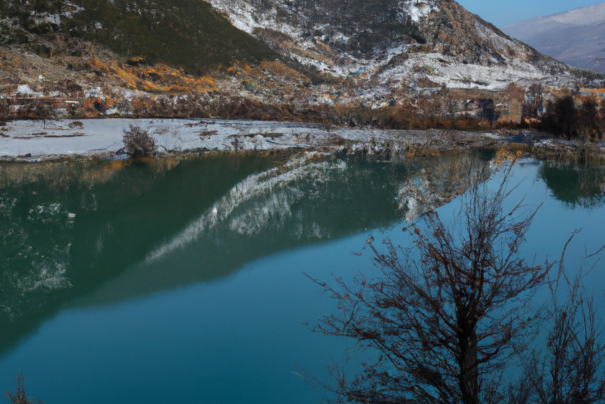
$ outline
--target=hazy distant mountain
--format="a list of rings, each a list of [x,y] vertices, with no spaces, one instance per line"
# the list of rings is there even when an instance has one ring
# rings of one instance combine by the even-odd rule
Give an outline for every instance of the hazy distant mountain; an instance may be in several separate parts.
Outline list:
[[[605,3],[573,10],[549,16],[531,19],[510,26],[503,29],[505,33],[534,47],[539,51],[575,67],[590,69],[605,73]]]

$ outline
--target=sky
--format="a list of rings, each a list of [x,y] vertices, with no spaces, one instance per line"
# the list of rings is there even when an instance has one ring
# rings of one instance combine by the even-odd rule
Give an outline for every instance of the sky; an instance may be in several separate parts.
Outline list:
[[[521,21],[536,17],[544,16],[601,3],[605,0],[486,0],[457,0],[460,4],[473,13],[501,28],[508,26]]]

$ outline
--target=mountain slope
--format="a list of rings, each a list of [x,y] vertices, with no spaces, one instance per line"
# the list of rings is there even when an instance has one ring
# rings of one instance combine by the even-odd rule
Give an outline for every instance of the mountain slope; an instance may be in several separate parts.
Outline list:
[[[0,0],[0,117],[34,118],[56,112],[57,116],[88,117],[119,115],[154,117],[205,117],[345,123],[352,125],[378,124],[388,128],[425,127],[417,119],[468,116],[493,120],[508,116],[507,103],[520,87],[528,88],[537,83],[556,88],[585,85],[563,64],[510,37],[476,15],[470,13],[453,0],[207,0]],[[503,90],[512,85],[512,93]]]
[[[552,85],[560,84],[568,69],[562,64],[542,55],[530,47],[509,37],[492,25],[470,13],[453,0],[368,0],[209,0],[214,7],[222,11],[236,27],[259,38],[271,47],[303,64],[315,67],[318,72],[339,77],[376,77],[382,84],[394,77],[423,77],[436,83],[456,87],[502,88],[512,81],[545,81]]]
[[[63,0],[38,0],[27,2],[12,0],[0,0],[0,14],[3,18],[0,24],[0,33],[5,45],[16,42],[27,43],[40,39],[52,42],[56,34],[60,33],[109,47],[114,51],[128,58],[141,58],[151,64],[161,61],[192,72],[208,70],[219,65],[229,66],[235,59],[251,63],[275,59],[277,54],[254,38],[232,26],[227,19],[203,0],[74,0],[70,2]],[[18,27],[24,31],[19,33]]]
[[[24,2],[17,0],[0,0],[1,21],[0,32],[5,44],[52,41],[58,33],[108,47],[122,56],[137,62],[156,63],[160,61],[192,73],[202,74],[219,65],[226,67],[237,61],[251,63],[274,59],[281,53],[283,60],[307,74],[330,79],[360,78],[365,87],[392,86],[393,79],[398,82],[397,88],[414,87],[420,79],[427,85],[465,88],[502,89],[512,82],[531,83],[539,81],[552,86],[569,85],[570,77],[567,67],[553,59],[545,57],[530,47],[509,37],[489,23],[470,13],[453,0],[207,0],[62,0],[35,0]],[[35,48],[43,51],[44,44],[36,43]]]
[[[605,3],[548,16],[531,19],[507,27],[502,30],[512,36],[533,46],[538,50],[568,64],[580,68],[591,69],[605,74]]]

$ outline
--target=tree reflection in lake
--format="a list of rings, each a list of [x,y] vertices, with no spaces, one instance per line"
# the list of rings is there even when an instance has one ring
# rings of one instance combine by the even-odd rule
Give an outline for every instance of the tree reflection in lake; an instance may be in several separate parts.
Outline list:
[[[563,202],[567,205],[573,208],[577,206],[583,208],[590,208],[602,206],[605,201],[605,167],[594,164],[580,165],[568,163],[560,163],[547,161],[542,164],[539,173],[540,178],[544,180],[546,184],[551,191],[554,198]]]

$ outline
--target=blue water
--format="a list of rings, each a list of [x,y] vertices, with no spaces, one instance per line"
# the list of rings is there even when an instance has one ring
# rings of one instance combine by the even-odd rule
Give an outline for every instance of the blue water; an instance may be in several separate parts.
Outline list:
[[[59,287],[40,287],[31,293],[14,286],[3,304],[14,308],[14,316],[5,316],[0,361],[0,389],[15,391],[17,374],[23,371],[27,393],[51,404],[131,402],[152,403],[181,402],[224,403],[319,403],[326,392],[314,390],[301,376],[305,372],[330,382],[326,366],[333,361],[342,361],[353,342],[312,332],[309,327],[335,310],[334,301],[306,276],[327,280],[333,275],[349,278],[358,272],[376,274],[367,249],[358,257],[370,233],[378,240],[386,236],[405,246],[409,241],[400,230],[405,224],[404,214],[393,204],[398,186],[422,168],[432,169],[436,161],[419,159],[415,167],[347,160],[348,168],[323,184],[313,183],[308,176],[240,203],[231,217],[253,212],[253,221],[271,206],[282,206],[271,214],[261,230],[253,234],[234,234],[234,221],[221,224],[180,244],[157,259],[149,259],[161,247],[183,238],[184,231],[207,213],[221,196],[243,179],[281,164],[239,163],[231,167],[233,181],[206,198],[196,197],[200,209],[182,208],[177,219],[167,221],[162,211],[144,207],[152,201],[137,198],[144,193],[121,196],[121,202],[145,217],[146,222],[179,222],[179,226],[151,225],[139,243],[124,238],[125,230],[110,219],[119,215],[119,204],[79,209],[73,223],[55,230],[70,240],[71,249],[64,258],[68,270],[62,275],[71,285]],[[509,200],[511,204],[524,197],[530,206],[542,204],[522,253],[527,257],[559,259],[562,247],[575,229],[584,228],[571,245],[566,261],[568,271],[575,272],[583,255],[605,244],[605,210],[599,190],[572,201],[556,199],[540,174],[541,162],[525,160],[515,166],[511,184],[519,184]],[[180,167],[144,178],[151,167],[125,167],[119,175],[92,186],[98,202],[103,193],[116,194],[110,183],[133,177],[161,196],[167,184],[199,175],[199,164],[222,165],[220,160],[207,162],[181,162]],[[48,187],[49,179],[40,174],[44,181],[8,183],[2,190],[4,198],[25,198],[34,189],[47,200],[61,199],[72,211],[89,193],[77,184],[62,185],[76,191],[63,199],[57,197],[57,188]],[[596,295],[605,292],[605,266],[599,262],[585,280]],[[95,234],[89,243],[104,246],[95,258],[91,248],[78,247],[78,240],[89,231]],[[32,276],[22,260],[3,268],[25,279]],[[459,206],[459,198],[438,209],[445,223]],[[359,361],[370,352],[355,356],[347,371],[359,369]],[[90,263],[74,255],[90,254]],[[288,198],[281,196],[289,189],[297,190]],[[52,223],[36,224],[35,232]],[[6,215],[3,220],[15,222],[15,216]],[[104,230],[103,223],[110,223],[113,230]],[[183,190],[183,199],[192,192]],[[109,270],[112,276],[98,275]],[[78,228],[80,219],[86,228]],[[370,196],[359,194],[365,189]]]

